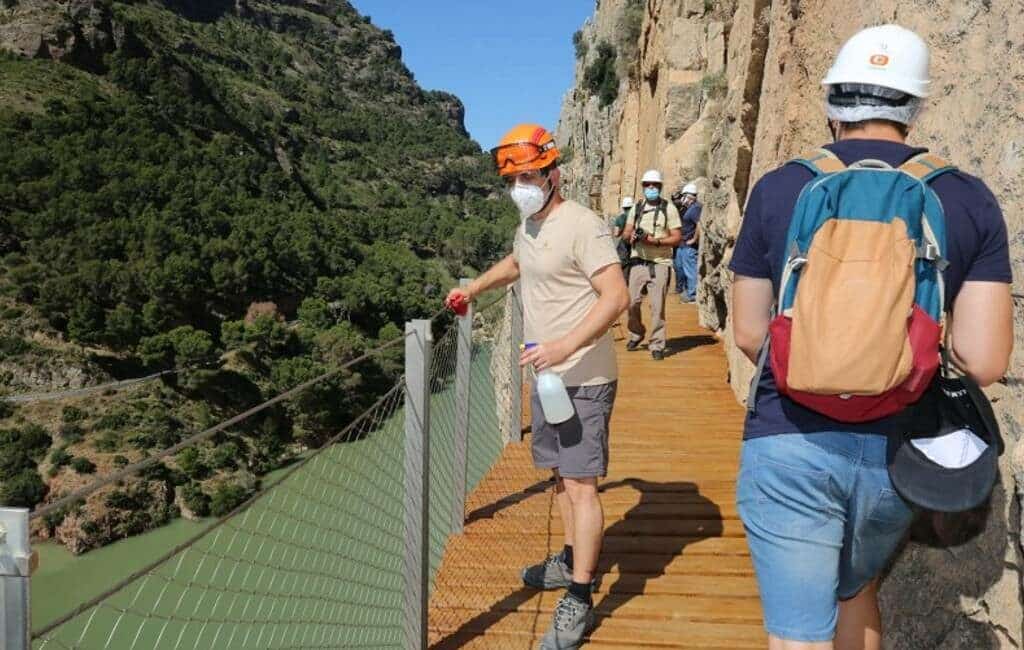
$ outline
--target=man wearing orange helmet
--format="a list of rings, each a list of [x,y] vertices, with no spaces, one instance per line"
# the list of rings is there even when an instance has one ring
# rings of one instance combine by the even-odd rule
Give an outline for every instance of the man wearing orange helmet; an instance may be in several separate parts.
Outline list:
[[[536,391],[532,395],[532,450],[535,466],[553,470],[556,496],[564,526],[565,545],[562,551],[522,571],[525,584],[542,589],[568,588],[556,607],[553,623],[540,646],[549,650],[577,648],[595,623],[591,595],[603,531],[603,512],[598,492],[598,479],[606,475],[608,458],[608,426],[616,392],[617,366],[609,328],[628,305],[628,293],[609,226],[589,209],[559,195],[558,150],[551,135],[545,128],[530,124],[513,128],[493,151],[499,174],[505,179],[510,196],[522,215],[512,253],[465,287],[450,290],[447,301],[450,306],[469,301],[484,291],[519,281],[523,301],[526,340],[539,343],[521,355],[520,366],[532,365],[537,371],[550,369],[562,377],[576,412],[570,420],[554,425],[546,421]]]

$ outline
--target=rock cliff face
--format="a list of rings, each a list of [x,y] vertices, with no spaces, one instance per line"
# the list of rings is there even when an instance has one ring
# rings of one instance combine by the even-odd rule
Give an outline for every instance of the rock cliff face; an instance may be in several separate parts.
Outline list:
[[[742,401],[753,368],[729,342],[728,264],[750,186],[782,161],[828,140],[820,82],[839,44],[863,26],[897,21],[921,34],[932,46],[933,95],[911,138],[986,180],[1003,207],[1009,230],[1015,271],[1019,274],[1024,250],[1024,50],[1024,6],[1016,0],[967,0],[958,3],[882,0],[873,3],[824,0],[598,0],[595,14],[581,29],[576,87],[567,94],[559,126],[559,142],[572,153],[565,182],[568,193],[611,215],[622,197],[639,195],[639,176],[647,167],[660,167],[670,188],[684,181],[696,181],[705,207],[701,247],[699,299],[702,323],[725,338],[729,349],[728,376]],[[892,569],[882,590],[889,648],[961,648],[1020,647],[1022,643],[1020,501],[1024,486],[1024,444],[1020,443],[1024,357],[1017,352],[1007,381],[990,389],[1008,447],[1002,461],[1002,475],[983,534],[965,544],[942,549],[911,541]],[[617,47],[618,96],[604,107],[586,86],[587,73],[602,40]],[[636,33],[624,28],[636,14],[642,17]],[[1017,302],[1018,324],[1024,316],[1024,302]],[[623,34],[638,34],[635,42],[623,42]]]

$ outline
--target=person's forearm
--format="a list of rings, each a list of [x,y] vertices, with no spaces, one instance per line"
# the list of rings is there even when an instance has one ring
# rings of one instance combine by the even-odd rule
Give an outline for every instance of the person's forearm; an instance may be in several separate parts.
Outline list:
[[[678,245],[682,240],[682,235],[678,232],[674,231],[666,237],[660,238],[660,245],[665,246],[670,246],[674,247]]]
[[[622,289],[603,293],[599,297],[598,301],[588,312],[580,324],[564,337],[564,341],[570,349],[571,354],[603,335],[628,306],[628,292],[623,285]]]
[[[473,298],[490,289],[502,287],[516,281],[519,277],[519,269],[517,263],[512,255],[508,255],[476,279],[472,280],[466,288]]]

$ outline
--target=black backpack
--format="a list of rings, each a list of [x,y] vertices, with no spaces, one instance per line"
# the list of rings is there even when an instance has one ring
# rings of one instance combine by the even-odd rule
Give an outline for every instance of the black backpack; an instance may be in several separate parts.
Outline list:
[[[632,258],[632,246],[624,239],[620,237],[617,242],[616,249],[622,266],[627,267],[637,262],[642,261],[637,258]],[[641,201],[632,208],[633,212],[633,224],[635,230],[646,206],[646,201]],[[664,215],[665,219],[665,223],[667,226],[667,207],[666,202],[663,198],[659,204],[654,216],[654,230],[657,230],[658,219],[659,215]]]

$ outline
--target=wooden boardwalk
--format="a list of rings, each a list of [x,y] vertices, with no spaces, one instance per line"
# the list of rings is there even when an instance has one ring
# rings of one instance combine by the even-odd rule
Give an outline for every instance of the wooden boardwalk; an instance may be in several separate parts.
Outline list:
[[[620,364],[619,392],[611,426],[609,477],[601,484],[607,531],[600,564],[600,585],[594,597],[599,623],[585,647],[605,649],[636,648],[737,649],[766,647],[755,581],[734,499],[743,413],[727,384],[724,351],[698,324],[695,306],[679,304],[672,294],[668,297],[669,354],[662,363],[653,362],[646,349],[627,354],[624,340],[616,342]],[[546,474],[531,468],[528,441],[507,447],[501,460],[468,499],[466,531],[448,544],[430,607],[431,648],[535,649],[551,621],[553,607],[562,592],[539,592],[522,586],[520,568],[562,548],[561,525]]]

